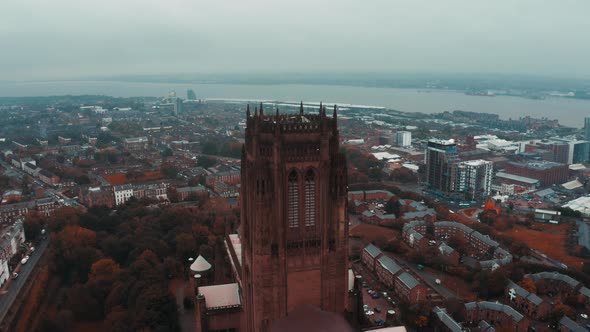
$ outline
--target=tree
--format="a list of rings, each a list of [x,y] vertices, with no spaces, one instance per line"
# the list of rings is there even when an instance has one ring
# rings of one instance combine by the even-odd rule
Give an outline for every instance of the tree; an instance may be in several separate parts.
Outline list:
[[[565,304],[559,302],[555,304],[554,308],[554,312],[553,314],[556,319],[559,319],[564,316],[567,316],[571,318],[575,319],[575,312],[572,307],[569,306]]]
[[[402,183],[415,183],[418,181],[418,177],[410,170],[404,167],[401,167],[394,169],[390,174],[391,179]]]
[[[213,166],[217,164],[217,160],[215,158],[208,156],[200,156],[197,161],[197,166],[205,168],[208,168]]]
[[[536,285],[533,280],[529,278],[526,278],[519,282],[519,286],[520,286],[527,291],[531,293],[536,293],[537,290]]]
[[[170,163],[163,163],[161,166],[161,170],[160,168],[162,175],[166,178],[173,179],[177,177],[178,171],[178,170],[175,166]]]
[[[218,152],[217,147],[215,143],[211,141],[206,141],[208,142],[204,142],[202,146],[202,153],[208,155],[217,155]]]
[[[95,320],[102,319],[103,310],[98,301],[89,290],[89,289],[80,284],[76,284],[67,292],[67,308],[73,312],[78,319],[91,320]]]
[[[30,241],[35,240],[39,235],[45,224],[46,220],[42,214],[37,211],[30,211],[26,216],[23,225],[25,234],[25,238]]]
[[[132,329],[129,323],[130,319],[129,314],[123,307],[115,307],[106,317],[104,323],[104,327],[107,331],[114,332],[131,332]]]
[[[180,199],[180,196],[176,188],[172,186],[169,186],[167,189],[167,194],[168,200],[172,203],[178,203]]]
[[[103,258],[93,263],[90,269],[90,273],[88,279],[88,283],[105,290],[110,290],[110,289],[117,278],[121,270],[120,266],[113,260],[109,258]]]
[[[385,206],[385,209],[386,213],[390,214],[394,214],[396,217],[400,217],[401,213],[401,204],[399,201],[399,197],[393,196],[388,200],[388,201]]]
[[[466,254],[467,248],[469,245],[468,241],[462,236],[458,234],[455,234],[448,239],[447,243],[448,245],[462,254]]]
[[[428,317],[421,314],[415,322],[416,326],[422,328],[427,326],[428,324]]]
[[[133,316],[134,319],[133,324],[134,330],[142,330],[146,328],[151,328],[152,330],[179,331],[180,327],[178,319],[178,313],[176,301],[167,288],[156,285],[152,285],[147,288],[138,296],[136,304],[136,309]]]
[[[63,229],[67,226],[75,226],[79,224],[79,211],[72,207],[66,207],[68,206],[57,209],[48,219],[47,222],[49,229],[55,232],[58,232]]]
[[[164,149],[161,153],[162,157],[165,158],[173,156],[173,151],[169,148],[168,147]]]

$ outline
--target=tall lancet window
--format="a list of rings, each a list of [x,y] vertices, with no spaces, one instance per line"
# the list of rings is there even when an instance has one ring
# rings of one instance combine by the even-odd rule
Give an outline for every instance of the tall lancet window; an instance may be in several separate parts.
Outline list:
[[[314,171],[310,169],[306,172],[305,179],[305,226],[315,226],[316,216],[316,193],[315,176]]]
[[[287,208],[288,220],[288,224],[289,228],[299,227],[299,185],[297,172],[294,170],[288,175],[287,202],[288,206]]]

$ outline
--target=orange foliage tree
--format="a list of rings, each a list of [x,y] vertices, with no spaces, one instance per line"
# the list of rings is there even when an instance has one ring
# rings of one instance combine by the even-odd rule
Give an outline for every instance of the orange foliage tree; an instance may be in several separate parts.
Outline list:
[[[520,286],[527,291],[531,293],[536,293],[537,289],[536,285],[533,280],[529,278],[525,278],[520,282],[519,283]]]

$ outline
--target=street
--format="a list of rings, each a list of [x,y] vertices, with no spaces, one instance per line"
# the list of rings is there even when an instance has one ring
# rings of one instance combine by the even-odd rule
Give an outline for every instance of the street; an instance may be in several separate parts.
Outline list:
[[[0,294],[0,321],[2,323],[9,309],[10,309],[25,283],[49,244],[49,239],[47,238],[39,243],[34,252],[31,255],[26,265],[22,265],[18,276],[16,280],[10,280],[10,283],[7,288],[7,292],[3,294]]]

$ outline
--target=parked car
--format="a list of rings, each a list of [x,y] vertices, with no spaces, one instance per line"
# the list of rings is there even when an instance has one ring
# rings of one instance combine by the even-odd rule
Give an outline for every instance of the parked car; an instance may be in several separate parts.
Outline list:
[[[374,310],[376,313],[380,313],[381,311],[382,310],[378,307],[375,307]]]
[[[380,294],[379,293],[375,293],[370,296],[374,299],[376,299],[380,297]]]
[[[367,317],[368,316],[370,316],[374,315],[374,312],[370,310],[366,312]]]
[[[21,265],[22,265],[26,264],[29,258],[30,257],[26,256],[21,260]]]
[[[17,274],[16,272],[12,274],[12,279],[16,279],[18,276],[18,272]]]
[[[375,324],[378,324],[376,325],[380,326],[384,324],[384,320],[383,320],[379,318],[375,320]]]

